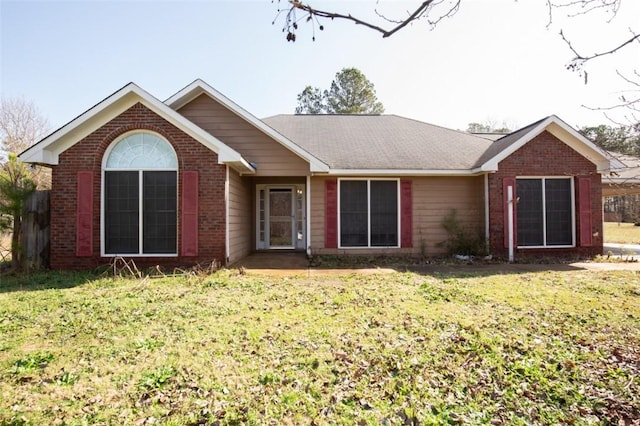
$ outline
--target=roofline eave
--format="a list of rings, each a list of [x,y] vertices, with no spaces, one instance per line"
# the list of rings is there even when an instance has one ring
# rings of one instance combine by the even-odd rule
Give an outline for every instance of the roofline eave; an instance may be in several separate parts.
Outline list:
[[[606,160],[608,161],[602,161],[596,164],[596,169],[598,173],[604,174],[610,171],[610,161]]]
[[[46,166],[57,165],[58,163],[58,155],[53,153],[49,150],[43,149],[31,151],[26,150],[17,156],[21,162],[25,163],[42,165]]]
[[[478,167],[472,169],[472,172],[476,174],[494,173],[498,171],[498,167],[497,163],[491,160],[487,162]]]
[[[322,162],[313,160],[315,161],[310,161],[310,172],[315,173],[330,173],[331,169],[328,165]]]
[[[640,178],[617,178],[603,177],[602,179],[602,183],[608,185],[612,185],[631,184],[636,185],[640,184]]]
[[[452,169],[450,170],[442,169],[363,169],[330,169],[327,175],[344,176],[420,176],[451,176],[470,177],[482,175],[487,172],[465,169]]]
[[[237,171],[241,175],[254,175],[256,172],[256,168],[243,158],[238,159],[240,160],[229,160],[222,162],[223,161],[218,162],[232,168]]]
[[[477,173],[494,173],[499,170],[497,162],[493,159],[476,168],[472,169],[472,172]],[[602,174],[609,171],[609,161],[599,162],[600,163],[595,163],[597,172]]]

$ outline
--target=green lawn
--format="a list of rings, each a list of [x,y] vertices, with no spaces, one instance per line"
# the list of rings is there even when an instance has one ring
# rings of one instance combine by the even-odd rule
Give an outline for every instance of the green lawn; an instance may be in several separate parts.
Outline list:
[[[548,272],[483,276],[395,274],[284,278],[237,275],[225,270],[211,276],[133,280],[55,273],[0,279],[0,425],[45,424],[161,424],[174,425],[227,424],[623,424],[640,419],[640,275],[633,272]]]
[[[604,222],[604,241],[610,243],[635,244],[640,244],[640,226],[636,226],[632,223]]]

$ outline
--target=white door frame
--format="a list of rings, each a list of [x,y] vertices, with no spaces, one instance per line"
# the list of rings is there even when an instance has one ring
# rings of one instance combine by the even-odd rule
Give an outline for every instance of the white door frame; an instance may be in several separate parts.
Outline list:
[[[306,211],[307,207],[306,200],[305,184],[260,184],[256,186],[256,248],[260,250],[305,249],[307,232],[306,225]],[[292,202],[292,246],[272,246],[269,240],[270,234],[269,194],[271,189],[280,190],[291,190]]]

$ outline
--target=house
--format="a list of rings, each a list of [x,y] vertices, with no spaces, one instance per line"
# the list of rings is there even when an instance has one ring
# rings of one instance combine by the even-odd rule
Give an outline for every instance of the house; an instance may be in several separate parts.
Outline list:
[[[492,254],[511,258],[526,255],[593,255],[602,252],[601,173],[609,168],[609,160],[599,149],[554,115],[495,140],[392,115],[280,115],[260,120],[201,80],[197,80],[162,102],[131,82],[21,154],[20,160],[52,167],[50,267],[57,269],[94,268],[117,256],[133,257],[138,264],[171,266],[220,261],[230,264],[253,252],[264,250],[298,250],[313,254],[440,254],[443,249],[438,243],[449,238],[442,226],[443,218],[454,209],[462,226],[484,233]]]
[[[638,222],[640,219],[640,157],[613,152],[608,152],[611,162],[610,172],[603,176],[604,222]]]

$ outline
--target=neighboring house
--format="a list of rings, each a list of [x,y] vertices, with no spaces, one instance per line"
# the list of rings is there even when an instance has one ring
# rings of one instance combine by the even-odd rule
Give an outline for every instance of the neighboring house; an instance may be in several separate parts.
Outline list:
[[[253,252],[264,250],[298,250],[313,254],[337,254],[434,255],[443,253],[439,243],[449,238],[442,226],[443,218],[455,208],[461,224],[473,232],[482,231],[494,255],[593,255],[602,252],[602,218],[601,173],[609,168],[609,161],[598,148],[554,115],[546,118],[495,141],[393,115],[282,115],[260,120],[200,80],[196,80],[163,103],[131,82],[21,154],[21,160],[52,167],[51,218],[51,267],[55,269],[90,268],[109,262],[113,256],[134,257],[137,264],[173,266],[219,261],[230,264]]]
[[[609,222],[636,222],[640,221],[640,157],[612,152],[608,152],[611,160],[611,164],[610,173],[603,176],[604,221]]]

